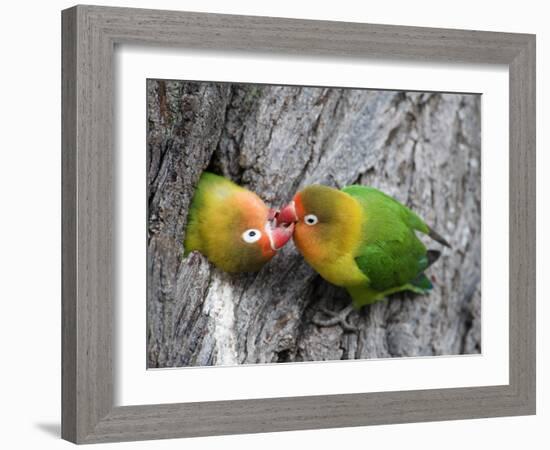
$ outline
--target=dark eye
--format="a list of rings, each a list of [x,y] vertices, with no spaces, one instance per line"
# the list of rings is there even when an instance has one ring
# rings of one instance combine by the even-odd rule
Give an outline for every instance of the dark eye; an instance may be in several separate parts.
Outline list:
[[[261,233],[259,230],[255,229],[247,229],[242,235],[242,239],[247,243],[253,243],[258,241],[261,237]]]
[[[318,222],[318,217],[313,214],[309,214],[305,216],[304,221],[306,224],[311,226],[317,224]]]

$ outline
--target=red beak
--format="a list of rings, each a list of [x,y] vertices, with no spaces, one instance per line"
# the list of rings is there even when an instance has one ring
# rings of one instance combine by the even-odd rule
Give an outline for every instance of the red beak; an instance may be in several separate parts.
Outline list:
[[[295,205],[294,201],[292,201],[280,211],[276,218],[277,220],[277,225],[284,224],[292,224],[298,221],[298,218],[296,212]]]
[[[294,228],[294,223],[289,224],[279,225],[271,230],[271,245],[274,250],[278,250],[281,248],[289,241],[293,234]]]

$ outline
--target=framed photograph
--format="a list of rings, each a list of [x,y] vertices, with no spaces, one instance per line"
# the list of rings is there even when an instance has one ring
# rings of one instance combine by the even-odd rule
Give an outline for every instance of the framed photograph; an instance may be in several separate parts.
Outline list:
[[[62,436],[75,443],[152,439],[535,414],[535,39],[534,35],[87,6],[76,6],[62,12],[63,160]]]

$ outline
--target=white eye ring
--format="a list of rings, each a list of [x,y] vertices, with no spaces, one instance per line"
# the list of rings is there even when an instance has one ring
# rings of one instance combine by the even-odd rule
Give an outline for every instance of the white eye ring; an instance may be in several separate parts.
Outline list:
[[[258,229],[247,229],[242,235],[242,239],[247,243],[254,243],[258,241],[261,238],[262,234]]]
[[[312,226],[318,223],[318,217],[313,214],[309,214],[304,217],[304,223],[308,224],[306,225]]]

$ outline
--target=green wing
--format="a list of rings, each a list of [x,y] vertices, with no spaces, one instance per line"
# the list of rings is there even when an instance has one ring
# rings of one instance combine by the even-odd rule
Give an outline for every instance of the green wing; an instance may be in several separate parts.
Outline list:
[[[422,272],[428,265],[428,259],[425,247],[415,234],[415,229],[427,234],[429,229],[423,221],[409,209],[392,198],[374,188],[363,186],[350,186],[342,190],[357,199],[364,208],[366,218],[362,242],[358,249],[355,260],[358,266],[370,280],[370,288],[379,291],[384,291],[410,283],[414,283]]]
[[[395,240],[377,241],[364,246],[355,260],[359,268],[370,280],[369,287],[377,291],[384,291],[410,283],[415,285],[425,282],[424,277],[419,277],[429,264],[425,254],[426,250],[421,242],[414,236],[406,240]],[[427,285],[426,289],[432,287]]]

